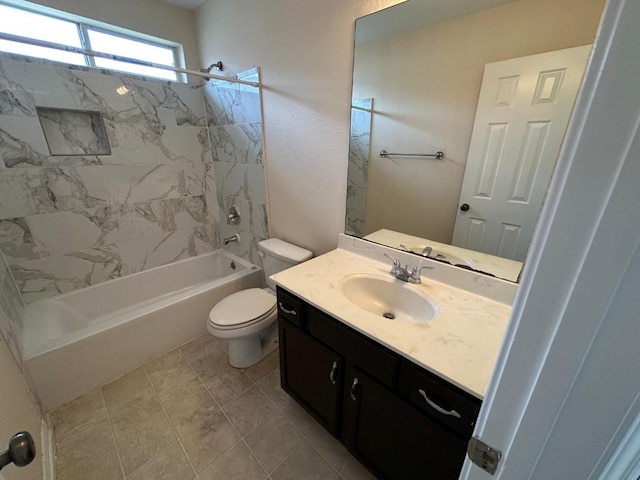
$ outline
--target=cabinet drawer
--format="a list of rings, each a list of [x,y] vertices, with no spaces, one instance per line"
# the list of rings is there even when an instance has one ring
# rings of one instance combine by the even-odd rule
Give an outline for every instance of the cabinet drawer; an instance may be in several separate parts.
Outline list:
[[[379,345],[371,341],[325,314],[310,306],[307,312],[307,329],[309,333],[342,355],[349,358],[351,362],[370,374],[377,380],[390,387],[394,385],[399,364],[399,358],[393,353],[388,351]]]
[[[407,384],[408,390],[407,394],[412,403],[431,417],[446,425],[465,437],[469,437],[472,433],[481,403],[479,399],[474,399],[463,392],[458,391],[433,375],[413,366],[410,379]]]
[[[305,318],[306,304],[301,300],[285,291],[278,288],[277,291],[277,305],[279,317],[286,319],[294,324],[302,327],[305,323]]]

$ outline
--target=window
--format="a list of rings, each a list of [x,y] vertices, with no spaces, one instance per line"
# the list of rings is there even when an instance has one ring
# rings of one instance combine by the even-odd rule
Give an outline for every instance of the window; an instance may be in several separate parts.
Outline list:
[[[135,37],[135,32],[131,35],[120,33],[121,29],[114,28],[113,31],[100,25],[60,18],[47,14],[18,8],[0,3],[0,32],[59,44],[72,47],[91,49],[98,52],[116,55],[142,61],[171,66],[177,66],[177,47],[168,43],[164,44],[159,41],[151,41]],[[77,65],[93,66],[175,81],[179,80],[176,72],[127,62],[91,56],[0,39],[0,51],[42,58]]]

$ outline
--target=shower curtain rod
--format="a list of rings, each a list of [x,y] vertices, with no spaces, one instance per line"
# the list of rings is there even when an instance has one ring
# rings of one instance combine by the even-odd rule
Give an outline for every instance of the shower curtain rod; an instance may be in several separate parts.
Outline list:
[[[373,112],[373,108],[369,108],[357,106],[355,105],[351,105],[351,108],[354,109],[363,111],[371,113]]]
[[[15,35],[0,32],[0,40],[4,40],[48,48],[102,58],[133,64],[150,67],[198,76],[208,79],[212,79],[252,86],[257,88],[261,85],[257,82],[253,82],[197,71],[159,64],[155,63],[112,54],[105,53],[83,48],[68,46],[56,43]]]

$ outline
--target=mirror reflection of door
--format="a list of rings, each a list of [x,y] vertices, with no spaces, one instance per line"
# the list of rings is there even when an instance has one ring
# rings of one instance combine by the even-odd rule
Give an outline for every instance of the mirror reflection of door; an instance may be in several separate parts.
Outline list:
[[[519,261],[524,260],[564,136],[591,47],[583,46],[487,64],[484,73],[465,171],[452,241],[453,245]]]
[[[347,233],[402,250],[401,244],[420,253],[425,245],[472,260],[474,268],[504,278],[503,271],[492,270],[495,262],[521,262],[452,245],[455,223],[484,69],[486,64],[590,44],[594,40],[605,0],[472,0],[456,1],[410,0],[356,20],[352,98],[355,112],[370,117],[368,135],[351,136],[359,141],[359,156],[350,155],[345,222]],[[396,156],[384,159],[377,154],[383,149],[393,152],[422,153],[444,152],[444,159]],[[357,110],[356,100],[374,99],[374,108]],[[388,242],[380,238],[389,232],[397,234]]]

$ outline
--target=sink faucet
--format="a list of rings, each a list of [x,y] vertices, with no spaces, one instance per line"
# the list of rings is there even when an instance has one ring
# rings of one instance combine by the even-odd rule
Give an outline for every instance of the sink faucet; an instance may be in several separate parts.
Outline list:
[[[421,255],[425,257],[430,257],[432,253],[432,247],[429,246],[425,246],[419,253]],[[412,253],[417,253],[419,252],[415,251],[403,244],[399,244],[399,248],[400,247],[406,251]]]
[[[410,273],[408,269],[408,265],[402,266],[400,261],[389,255],[385,253],[384,255],[392,260],[393,265],[389,273],[396,278],[409,283],[416,284],[421,284],[421,278],[420,274],[422,269],[432,269],[434,267],[417,265],[412,268]]]

